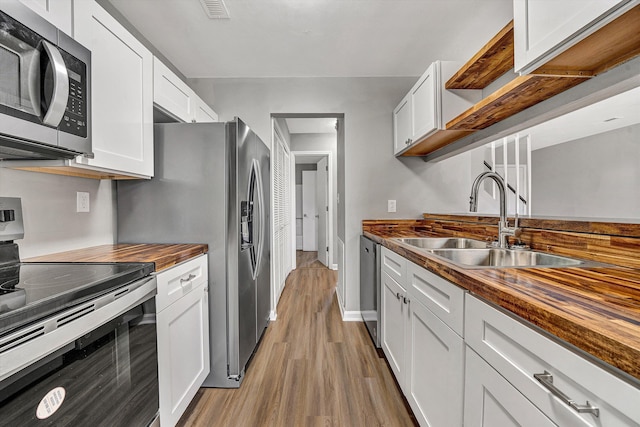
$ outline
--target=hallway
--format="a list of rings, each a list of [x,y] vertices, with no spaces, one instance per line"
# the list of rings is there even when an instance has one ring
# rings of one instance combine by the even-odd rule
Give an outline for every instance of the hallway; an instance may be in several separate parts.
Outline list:
[[[224,426],[243,427],[266,426],[343,426],[347,427],[368,426],[414,426],[385,360],[377,356],[365,327],[361,322],[342,322],[335,294],[337,272],[328,269],[315,260],[314,253],[298,251],[298,268],[290,274],[278,306],[278,319],[270,324],[255,355],[240,389],[200,389],[194,400],[180,421],[179,426]]]

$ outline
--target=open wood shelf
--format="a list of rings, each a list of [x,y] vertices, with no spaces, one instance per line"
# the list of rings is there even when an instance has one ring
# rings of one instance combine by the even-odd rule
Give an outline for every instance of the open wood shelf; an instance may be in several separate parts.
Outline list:
[[[503,120],[527,108],[562,92],[584,81],[584,77],[565,77],[527,75],[517,77],[492,94],[447,123],[446,130],[478,130],[483,129]]]
[[[570,48],[549,61],[544,65],[536,70],[531,74],[542,75],[553,75],[560,76],[571,75],[594,76],[602,73],[635,57],[640,55],[640,6],[636,6],[613,21]]]
[[[445,89],[482,89],[514,67],[514,22],[512,20],[495,36],[482,48],[455,74],[446,82]]]
[[[469,135],[475,131],[459,130],[437,130],[435,133],[415,144],[406,151],[399,155],[402,156],[424,156],[451,143]]]
[[[441,130],[416,144],[400,155],[405,156],[423,156],[431,153],[478,130],[484,129],[547,99],[563,92],[594,76],[602,73],[640,55],[640,5],[627,12],[549,61],[531,74],[517,77],[446,124],[446,130]],[[482,89],[513,68],[514,43],[513,42],[513,20],[495,36],[455,74],[446,82],[445,89]]]

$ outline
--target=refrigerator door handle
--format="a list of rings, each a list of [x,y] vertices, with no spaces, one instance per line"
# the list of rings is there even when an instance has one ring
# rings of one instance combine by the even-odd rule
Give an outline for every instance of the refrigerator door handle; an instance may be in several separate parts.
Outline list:
[[[258,211],[259,224],[257,249],[256,254],[256,263],[253,278],[256,279],[260,270],[262,262],[265,237],[264,234],[266,218],[265,217],[265,209],[263,184],[262,179],[259,161],[255,158],[253,161],[253,166],[256,174],[256,178],[255,182],[257,190],[258,206],[259,206]]]

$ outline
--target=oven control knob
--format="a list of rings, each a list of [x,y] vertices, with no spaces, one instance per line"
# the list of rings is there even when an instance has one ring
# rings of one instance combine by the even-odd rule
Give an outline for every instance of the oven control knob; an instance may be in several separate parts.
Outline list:
[[[13,210],[0,210],[0,222],[5,222],[14,221],[15,219],[15,211]]]

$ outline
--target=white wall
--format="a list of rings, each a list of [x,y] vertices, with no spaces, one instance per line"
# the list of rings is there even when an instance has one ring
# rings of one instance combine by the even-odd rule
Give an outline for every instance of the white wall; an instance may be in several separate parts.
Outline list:
[[[372,218],[417,218],[424,212],[464,212],[468,210],[468,194],[471,185],[469,155],[465,154],[436,164],[425,163],[419,158],[397,159],[392,155],[392,110],[415,82],[416,77],[393,77],[389,78],[302,78],[192,79],[188,82],[204,100],[214,108],[222,120],[227,120],[236,115],[242,118],[264,139],[270,135],[270,114],[275,113],[291,114],[300,113],[328,114],[345,113],[344,176],[344,194],[338,195],[344,203],[345,215],[345,311],[357,311],[359,304],[359,238],[362,220]],[[388,198],[397,200],[397,213],[386,212]],[[339,173],[338,190],[342,186]]]
[[[0,197],[18,197],[22,199],[25,233],[24,239],[17,241],[22,259],[34,256],[104,244],[114,243],[115,221],[115,193],[112,181],[79,178],[0,168]],[[90,213],[76,213],[76,191],[90,192]]]

